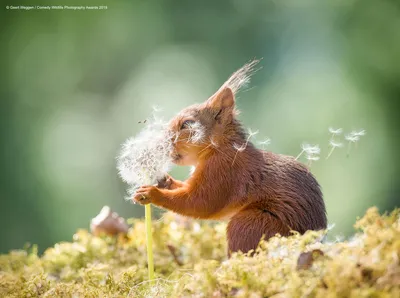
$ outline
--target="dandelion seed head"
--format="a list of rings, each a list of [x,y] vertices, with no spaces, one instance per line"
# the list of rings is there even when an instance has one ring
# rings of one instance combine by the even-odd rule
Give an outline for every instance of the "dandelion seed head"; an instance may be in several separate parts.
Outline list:
[[[343,131],[343,129],[341,128],[337,128],[337,129],[330,127],[329,128],[329,132],[334,135],[340,135]]]
[[[139,186],[143,185],[156,183],[157,179],[162,178],[169,168],[171,164],[171,160],[169,154],[172,149],[171,136],[166,127],[166,123],[159,121],[152,121],[135,137],[129,138],[122,146],[119,156],[117,158],[117,167],[119,174],[124,181],[128,183],[132,187],[127,191],[130,196]]]
[[[329,143],[330,146],[334,148],[338,148],[343,147],[343,143],[334,141],[335,140],[330,140]]]

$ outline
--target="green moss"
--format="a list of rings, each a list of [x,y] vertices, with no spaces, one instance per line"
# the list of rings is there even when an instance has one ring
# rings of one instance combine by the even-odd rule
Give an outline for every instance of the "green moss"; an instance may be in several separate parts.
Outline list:
[[[325,232],[309,232],[304,235],[295,234],[287,238],[277,236],[261,244],[253,257],[238,253],[226,259],[225,225],[193,222],[183,225],[178,224],[169,213],[153,224],[154,238],[154,257],[157,280],[151,285],[147,279],[144,221],[131,220],[132,226],[126,238],[96,237],[84,230],[77,231],[72,242],[57,243],[39,258],[36,247],[12,251],[8,254],[0,256],[0,297],[233,297],[356,297],[400,297],[400,209],[395,210],[389,215],[379,215],[377,208],[370,208],[364,217],[358,220],[354,227],[359,231],[349,240],[342,242],[321,242]]]

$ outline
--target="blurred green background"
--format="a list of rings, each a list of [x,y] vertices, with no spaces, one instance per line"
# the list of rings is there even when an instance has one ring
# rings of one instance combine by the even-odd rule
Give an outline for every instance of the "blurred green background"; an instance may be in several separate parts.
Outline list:
[[[107,5],[109,9],[94,11],[53,10],[49,11],[1,10],[1,44],[0,161],[1,166],[0,181],[0,252],[22,247],[25,242],[38,243],[41,250],[61,240],[70,240],[77,228],[88,228],[90,220],[106,203],[124,217],[140,217],[145,213],[143,208],[124,201],[126,187],[117,175],[115,158],[122,142],[139,131],[143,125],[138,122],[150,116],[153,104],[162,107],[165,118],[170,118],[185,106],[207,99],[232,73],[250,59],[263,57],[261,70],[254,75],[249,89],[240,93],[237,104],[242,112],[240,116],[246,127],[260,131],[255,140],[270,137],[272,141],[267,150],[297,156],[302,142],[319,143],[322,149],[321,160],[312,165],[312,170],[322,185],[330,223],[336,223],[333,234],[350,235],[356,217],[363,214],[369,206],[376,205],[383,211],[399,205],[399,183],[400,37],[400,2],[396,0],[298,1],[293,0],[215,1],[127,1],[84,1],[78,5]],[[346,148],[338,149],[328,160],[329,125],[347,131],[363,128],[368,132],[346,158]],[[175,168],[172,175],[184,180],[189,169]],[[37,5],[42,3],[25,1],[25,4]]]

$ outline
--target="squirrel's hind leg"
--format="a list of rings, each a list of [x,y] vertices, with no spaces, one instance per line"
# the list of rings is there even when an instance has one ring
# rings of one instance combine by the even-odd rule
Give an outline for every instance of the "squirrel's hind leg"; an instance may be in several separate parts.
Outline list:
[[[265,240],[269,239],[278,233],[283,236],[286,236],[290,234],[290,230],[288,226],[283,223],[274,213],[269,211],[258,204],[254,204],[244,208],[232,217],[227,227],[228,249],[228,254],[234,252],[241,251],[245,253],[252,249],[256,249],[263,235]]]

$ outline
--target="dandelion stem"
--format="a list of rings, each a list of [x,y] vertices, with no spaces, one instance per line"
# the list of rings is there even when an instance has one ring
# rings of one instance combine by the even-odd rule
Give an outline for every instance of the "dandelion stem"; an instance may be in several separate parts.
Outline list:
[[[151,204],[147,204],[146,206],[145,204],[145,217],[146,239],[147,258],[148,264],[148,278],[151,283],[154,279],[154,268],[153,249],[152,228]],[[148,172],[144,170],[146,178],[150,183],[150,178]]]
[[[336,147],[332,146],[332,147],[329,153],[326,158],[327,159],[330,157]]]
[[[154,280],[154,262],[153,258],[152,231],[152,223],[151,208],[151,204],[147,204],[145,207],[145,218],[146,232],[147,250],[148,270],[148,276],[150,281]]]
[[[347,157],[349,157],[351,148],[351,142],[349,142],[347,154]]]

